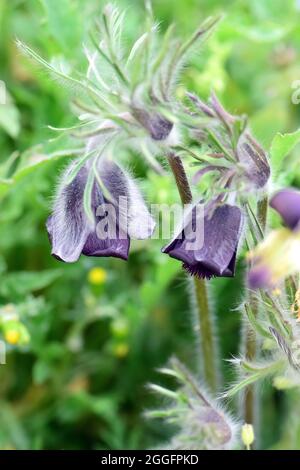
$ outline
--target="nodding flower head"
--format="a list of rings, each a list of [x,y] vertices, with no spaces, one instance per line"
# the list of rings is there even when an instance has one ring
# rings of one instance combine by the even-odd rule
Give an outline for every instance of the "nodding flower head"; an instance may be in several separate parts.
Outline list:
[[[292,189],[284,189],[273,196],[270,201],[270,206],[279,213],[287,227],[274,230],[249,254],[249,258],[252,264],[248,276],[248,281],[250,288],[274,288],[286,277],[300,271],[300,192]]]
[[[99,179],[93,179],[90,196],[90,214],[87,214],[84,202],[89,186],[90,175],[93,170],[89,162],[80,168],[75,177],[70,182],[70,176],[76,163],[72,163],[63,176],[55,201],[52,215],[48,218],[47,227],[53,256],[60,260],[67,262],[76,262],[81,254],[88,256],[105,257],[110,256],[127,260],[131,238],[142,239],[149,237],[154,229],[154,223],[146,207],[142,197],[134,181],[116,164],[107,160],[100,160],[97,170]]]
[[[192,208],[185,218],[183,230],[176,234],[175,238],[163,249],[164,253],[183,262],[183,266],[190,274],[195,275],[201,278],[222,277],[234,277],[237,250],[242,226],[242,214],[240,209],[236,206],[225,204],[220,206],[212,207],[212,203],[208,203],[203,210],[197,210],[197,205]]]

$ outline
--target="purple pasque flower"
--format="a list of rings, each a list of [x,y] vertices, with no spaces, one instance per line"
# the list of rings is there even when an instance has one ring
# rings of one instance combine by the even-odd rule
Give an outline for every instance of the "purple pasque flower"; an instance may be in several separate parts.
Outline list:
[[[141,239],[148,238],[152,234],[155,224],[147,209],[141,194],[135,183],[129,175],[116,164],[106,159],[101,159],[97,166],[98,179],[94,179],[91,194],[91,208],[92,218],[88,216],[84,207],[84,197],[89,175],[93,170],[89,162],[80,168],[73,180],[69,183],[70,175],[75,166],[74,162],[68,167],[59,186],[52,213],[47,222],[47,229],[52,247],[52,255],[63,262],[76,262],[81,254],[88,256],[105,257],[110,256],[127,260],[130,244],[130,238]]]
[[[274,288],[286,277],[300,271],[300,192],[293,189],[285,189],[276,193],[270,200],[270,206],[278,212],[286,225],[286,227],[282,227],[272,231],[249,254],[249,258],[251,261],[251,267],[248,276],[248,286],[253,289],[263,288],[267,289]]]
[[[198,276],[199,278],[224,277],[234,277],[237,249],[242,227],[242,213],[239,207],[227,204],[219,205],[215,201],[209,203],[204,206],[204,210],[196,210],[201,205],[195,205],[184,219],[184,227],[162,251],[170,256],[183,262],[183,266],[190,274]]]
[[[296,230],[300,229],[300,224],[299,226],[300,218],[300,191],[291,188],[287,188],[277,192],[270,200],[270,206],[278,212],[286,225],[292,230]]]

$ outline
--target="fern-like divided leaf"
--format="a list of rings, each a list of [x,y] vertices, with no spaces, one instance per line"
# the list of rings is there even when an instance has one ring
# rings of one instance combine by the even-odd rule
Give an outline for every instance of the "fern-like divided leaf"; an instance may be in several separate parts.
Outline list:
[[[179,383],[179,388],[175,391],[156,385],[151,385],[150,389],[162,397],[169,404],[164,408],[150,411],[145,414],[149,417],[162,419],[169,423],[173,424],[177,428],[177,432],[165,448],[172,449],[187,449],[191,450],[196,449],[224,449],[233,448],[235,440],[236,430],[236,425],[226,411],[204,391],[197,381],[178,360],[173,359],[169,367],[159,370],[163,374],[175,378]]]

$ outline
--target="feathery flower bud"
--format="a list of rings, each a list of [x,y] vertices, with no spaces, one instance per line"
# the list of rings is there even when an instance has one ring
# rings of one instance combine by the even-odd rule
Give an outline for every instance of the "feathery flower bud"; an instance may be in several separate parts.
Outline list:
[[[270,176],[270,167],[268,161],[267,155],[258,142],[254,139],[246,125],[246,120],[244,116],[235,116],[229,113],[222,105],[215,94],[213,92],[207,104],[203,103],[198,97],[191,94],[187,95],[200,115],[206,118],[199,123],[200,128],[192,131],[195,138],[206,145],[214,151],[207,156],[215,158],[218,165],[219,170],[222,170],[222,177],[227,187],[236,188],[238,191],[240,187],[252,190],[264,188],[268,181]],[[223,178],[225,169],[229,177]],[[209,167],[203,167],[204,172]],[[225,163],[223,168],[221,162]],[[242,181],[244,185],[240,186]]]
[[[176,433],[166,447],[167,449],[178,450],[218,450],[231,449],[235,443],[236,425],[232,421],[230,417],[224,409],[217,403],[203,392],[201,387],[195,379],[178,360],[174,359],[171,362],[171,368],[165,368],[160,371],[166,375],[174,377],[178,380],[180,387],[177,392],[155,385],[149,386],[153,391],[170,400],[170,404],[166,409],[154,410],[147,413],[148,416],[154,418],[158,417],[163,418],[179,428]]]
[[[246,129],[240,136],[238,140],[237,147],[237,154],[239,162],[241,163],[245,170],[245,175],[253,185],[257,188],[263,188],[269,180],[270,174],[270,167],[267,159],[266,154],[262,148],[258,143],[251,135]]]

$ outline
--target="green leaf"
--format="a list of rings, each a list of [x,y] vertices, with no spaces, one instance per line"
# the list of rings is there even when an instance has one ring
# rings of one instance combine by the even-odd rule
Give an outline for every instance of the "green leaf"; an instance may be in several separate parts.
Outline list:
[[[25,426],[23,427],[21,420],[17,416],[15,412],[14,408],[4,401],[1,401],[0,406],[0,417],[1,427],[7,437],[8,441],[11,442],[14,447],[19,450],[24,450],[29,449],[30,445],[30,439]]]
[[[13,177],[13,181],[17,182],[23,179],[23,178],[39,168],[52,162],[56,161],[61,158],[68,157],[73,157],[77,156],[83,152],[83,149],[77,149],[68,149],[60,151],[56,151],[48,154],[39,153],[37,152],[31,155],[26,161],[16,172]],[[1,188],[0,193],[1,195]]]
[[[251,325],[254,331],[255,331],[263,337],[270,339],[273,339],[272,335],[269,332],[261,323],[256,317],[253,312],[251,307],[249,304],[245,303],[243,310],[244,310]]]
[[[52,370],[49,364],[43,360],[38,360],[34,365],[32,375],[33,373],[33,380],[35,384],[39,385],[44,383],[51,377],[52,371]]]
[[[300,141],[300,128],[298,130],[292,133],[281,134],[281,133],[276,134],[272,142],[270,151],[271,155],[271,160],[275,170],[279,169],[282,163],[285,158],[293,149]]]
[[[70,0],[40,0],[45,10],[48,24],[50,32],[57,42],[64,50],[64,52],[69,53],[81,43],[82,22],[80,16],[78,8],[75,3]]]
[[[23,296],[31,292],[39,290],[44,288],[51,284],[55,280],[62,274],[62,271],[57,269],[58,270],[47,270],[39,272],[15,272],[4,275],[6,276],[1,280],[0,289],[0,295],[8,298],[12,298],[14,296]]]
[[[48,165],[62,158],[71,158],[79,155],[83,153],[85,149],[67,149],[60,151],[55,151],[51,153],[47,154],[39,153],[38,151],[29,156],[24,159],[24,163],[20,166],[14,174],[12,178],[8,179],[0,178],[0,198],[6,195],[8,191],[14,184],[19,182],[32,173],[42,167]]]
[[[0,126],[10,137],[15,138],[17,137],[20,131],[20,115],[18,110],[16,106],[9,100],[5,105],[0,104]]]
[[[13,180],[9,179],[1,179],[0,177],[0,198],[4,196],[7,192],[12,184],[13,184]]]
[[[165,290],[172,280],[181,270],[181,265],[175,261],[166,257],[161,257],[160,264],[157,266],[154,279],[145,281],[141,288],[141,298],[143,303],[148,310],[152,310],[159,301]]]
[[[264,379],[269,376],[271,376],[281,371],[282,367],[285,365],[284,361],[280,360],[279,361],[270,363],[265,365],[258,366],[256,371],[249,375],[241,379],[239,382],[232,386],[230,388],[227,392],[225,392],[223,396],[229,398],[233,397],[236,394],[246,387],[257,381]]]
[[[246,27],[241,26],[237,28],[240,33],[254,42],[261,43],[271,43],[282,39],[289,33],[292,28],[292,25],[290,25],[283,27],[275,25],[271,23],[265,22],[254,26]]]

